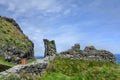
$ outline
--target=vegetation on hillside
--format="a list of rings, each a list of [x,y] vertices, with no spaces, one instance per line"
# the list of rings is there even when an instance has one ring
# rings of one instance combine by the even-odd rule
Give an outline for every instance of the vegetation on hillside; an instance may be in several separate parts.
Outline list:
[[[42,80],[120,80],[120,65],[107,62],[90,61],[84,60],[77,60],[65,58],[56,58],[55,60],[50,62],[49,66],[48,66],[46,71],[43,77],[42,76]]]
[[[8,21],[7,22],[4,18],[0,18],[0,46],[4,46],[4,45],[17,47],[18,49],[26,51],[30,49],[28,48],[32,46],[30,40],[29,42],[25,35],[23,35],[23,33],[14,25]],[[7,47],[4,47],[4,51],[5,51]]]
[[[13,80],[15,78],[17,80],[22,80],[20,79],[27,80],[120,80],[120,65],[107,62],[90,61],[84,60],[77,60],[65,58],[60,58],[58,57],[56,58],[52,61],[50,63],[45,71],[43,71],[42,76],[43,77],[39,77],[39,75],[35,76],[27,74],[23,74],[18,77],[18,78],[12,75],[4,78],[5,80],[10,79],[8,80]]]
[[[1,77],[0,80],[41,80],[41,77],[37,75],[34,75],[21,73],[20,75],[14,74],[12,74],[8,76]]]
[[[15,21],[15,20],[11,18],[3,17],[0,16],[0,57],[6,58],[4,59],[9,62],[11,62],[17,64],[19,64],[21,60],[21,58],[26,57],[24,58],[30,59],[34,57],[34,52],[33,48],[34,50],[34,45],[22,31],[19,26]],[[5,65],[3,62],[2,63],[0,59],[0,64]],[[6,63],[8,62],[4,62]]]

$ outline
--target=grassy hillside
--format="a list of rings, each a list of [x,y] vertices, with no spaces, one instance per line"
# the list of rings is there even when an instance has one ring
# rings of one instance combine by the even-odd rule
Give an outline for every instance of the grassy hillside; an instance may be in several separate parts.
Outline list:
[[[30,41],[27,39],[25,35],[23,35],[23,33],[14,25],[12,25],[14,24],[10,22],[5,20],[4,18],[0,18],[0,46],[5,45],[11,46],[9,45],[15,46],[19,49],[26,51],[30,48],[28,47],[31,47],[32,46]],[[5,51],[7,47],[5,47],[4,49]]]
[[[3,17],[0,16],[0,57],[4,57],[6,61],[11,62],[17,64],[19,64],[21,60],[21,58],[26,57],[24,58],[30,59],[34,57],[34,52],[33,48],[34,50],[34,45],[22,31],[19,26],[15,21],[15,20],[11,18]],[[3,64],[4,65],[1,61],[0,64]]]
[[[54,61],[50,62],[50,63],[45,73],[44,72],[44,77],[43,75],[42,80],[120,80],[120,65],[110,63],[106,62],[89,61],[81,60],[73,60],[65,58],[56,58]]]
[[[73,60],[65,58],[61,58],[57,57],[57,58],[54,59],[56,60],[51,61],[46,70],[42,72],[42,77],[26,74],[20,74],[19,78],[18,76],[17,78],[16,75],[12,75],[8,77],[3,78],[6,80],[10,79],[8,80],[15,80],[13,79],[19,80],[23,79],[28,80],[120,80],[120,65],[116,64],[114,64],[107,62],[101,62],[93,61],[77,60]]]

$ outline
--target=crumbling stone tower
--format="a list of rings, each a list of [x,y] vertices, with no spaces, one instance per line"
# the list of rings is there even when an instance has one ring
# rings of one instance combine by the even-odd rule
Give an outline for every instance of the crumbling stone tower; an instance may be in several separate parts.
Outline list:
[[[53,56],[57,53],[56,48],[55,41],[54,40],[50,41],[46,39],[43,39],[45,47],[45,52],[44,57],[49,56]]]

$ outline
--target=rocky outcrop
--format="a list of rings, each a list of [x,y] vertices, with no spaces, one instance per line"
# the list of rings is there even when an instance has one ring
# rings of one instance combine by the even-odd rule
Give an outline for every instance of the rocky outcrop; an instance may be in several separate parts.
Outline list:
[[[66,51],[62,52],[59,54],[57,55],[63,58],[64,56],[66,58],[77,59],[90,60],[103,61],[114,63],[116,63],[116,61],[115,57],[111,52],[104,50],[98,50],[93,46],[89,46],[85,47],[85,49],[84,50],[80,50],[80,45],[79,44],[75,44],[72,48]]]
[[[50,41],[46,39],[42,40],[44,41],[45,51],[45,55],[44,53],[45,58],[47,56],[52,56],[56,55],[57,52],[56,49],[55,41],[54,40]]]
[[[4,57],[6,61],[16,63],[14,64],[19,64],[21,60],[21,58],[25,58],[29,59],[34,57],[34,45],[30,39],[28,39],[28,38],[23,32],[19,26],[14,19],[5,17],[1,17],[0,15],[0,57]]]

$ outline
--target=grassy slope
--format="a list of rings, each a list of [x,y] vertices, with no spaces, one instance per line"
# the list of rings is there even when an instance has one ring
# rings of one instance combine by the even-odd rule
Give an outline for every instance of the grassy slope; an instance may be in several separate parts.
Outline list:
[[[73,60],[65,58],[64,59],[58,58],[55,59],[55,60],[51,62],[47,69],[47,70],[44,74],[42,78],[42,80],[120,80],[120,65],[110,63],[106,62],[89,61],[79,60]]]
[[[28,48],[31,48],[32,44],[21,31],[16,28],[16,26],[15,26],[11,23],[7,21],[3,18],[0,18],[0,49],[1,47],[1,46],[5,45],[4,49],[3,47],[2,49],[5,53],[8,47],[9,46],[13,46],[22,51],[26,52],[30,49]],[[14,64],[7,62],[0,56],[0,64],[3,65],[8,66],[12,66],[10,67],[14,66]]]
[[[4,44],[5,45],[9,45],[16,46],[18,49],[26,51],[30,48],[29,47],[33,46],[31,44],[31,42],[27,41],[29,40],[25,37],[26,36],[22,34],[24,33],[22,33],[11,23],[7,21],[2,18],[0,18],[0,46]]]

